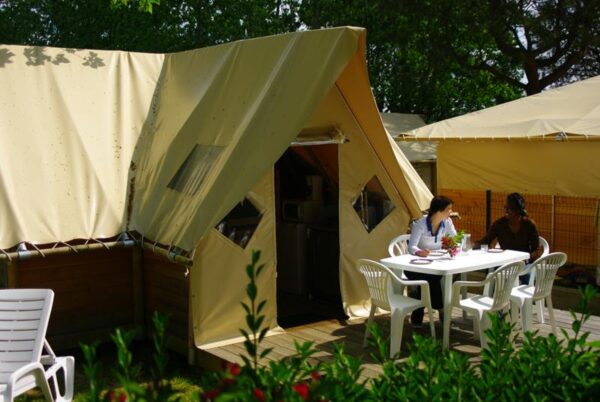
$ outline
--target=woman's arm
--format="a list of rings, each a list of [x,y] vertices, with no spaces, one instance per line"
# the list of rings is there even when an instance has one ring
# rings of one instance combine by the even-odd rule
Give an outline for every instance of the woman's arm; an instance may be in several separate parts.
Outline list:
[[[496,228],[497,222],[494,222],[484,237],[483,237],[474,244],[473,249],[479,249],[481,245],[482,244],[486,244],[490,245],[492,241],[496,239],[497,237],[497,233]]]
[[[426,231],[427,229],[423,223],[423,220],[419,220],[414,222],[411,226],[411,234],[408,246],[410,254],[422,256],[426,256],[429,254],[429,250],[421,250],[418,246],[420,240],[422,236]]]
[[[455,236],[457,233],[455,226],[454,226],[452,218],[448,218],[447,220],[446,218],[446,227],[445,234],[452,236]]]

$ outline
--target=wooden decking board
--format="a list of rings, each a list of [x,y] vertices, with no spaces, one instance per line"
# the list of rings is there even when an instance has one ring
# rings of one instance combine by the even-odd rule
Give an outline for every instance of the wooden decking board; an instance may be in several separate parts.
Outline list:
[[[269,362],[296,355],[294,341],[301,343],[308,341],[313,342],[314,348],[318,351],[309,359],[312,364],[332,361],[336,344],[343,344],[345,352],[353,356],[361,358],[363,362],[360,382],[382,374],[382,368],[371,355],[376,351],[373,347],[363,348],[362,344],[366,320],[355,320],[344,322],[336,320],[326,320],[288,329],[285,333],[266,337],[263,342],[261,349],[272,347],[273,351],[258,363],[267,366]],[[460,310],[454,308],[450,339],[450,345],[451,349],[467,354],[472,362],[480,361],[480,348],[479,340],[474,339],[472,321],[463,319]],[[240,355],[246,352],[241,342],[207,350],[206,352],[228,362],[237,363],[243,363]],[[416,333],[425,336],[430,336],[428,321],[426,316],[423,328],[413,329],[407,318],[405,322],[402,347],[400,359],[408,357],[408,347],[412,342],[412,334]],[[555,317],[558,328],[558,337],[562,338],[561,328],[565,329],[570,334],[574,333],[571,329],[572,318],[569,312],[555,309]],[[582,328],[582,332],[590,332],[589,340],[600,340],[600,317],[592,316]],[[546,310],[545,319],[545,324],[538,324],[535,314],[533,329],[539,331],[539,336],[548,336],[551,332],[548,315]],[[389,336],[389,315],[380,315],[375,318],[375,322],[380,326],[384,338]],[[435,328],[437,340],[442,338],[442,327],[435,314]],[[515,346],[519,347],[522,343],[522,337],[520,334]]]

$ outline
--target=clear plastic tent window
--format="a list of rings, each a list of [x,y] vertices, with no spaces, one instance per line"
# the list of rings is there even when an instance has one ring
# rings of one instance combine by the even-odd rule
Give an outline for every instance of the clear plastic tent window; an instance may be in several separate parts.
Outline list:
[[[261,218],[261,214],[259,211],[249,199],[245,198],[244,200],[237,204],[215,228],[220,233],[242,248],[246,247],[259,224]]]
[[[184,194],[191,195],[196,194],[201,187],[210,170],[214,165],[216,161],[221,154],[224,147],[220,146],[206,145],[202,145],[196,144],[176,173],[170,181],[167,187]]]

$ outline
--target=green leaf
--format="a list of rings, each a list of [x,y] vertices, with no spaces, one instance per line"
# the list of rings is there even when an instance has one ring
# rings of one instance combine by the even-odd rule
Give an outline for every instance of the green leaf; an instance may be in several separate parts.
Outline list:
[[[260,316],[256,319],[255,324],[256,331],[257,329],[258,331],[261,327],[264,320],[265,316]]]
[[[251,363],[247,356],[243,355],[241,355],[242,360],[243,360],[245,365],[247,366],[251,366]]]
[[[588,342],[588,345],[593,348],[600,348],[600,340],[594,340],[596,341],[592,341]]]
[[[257,295],[257,288],[255,284],[253,283],[249,283],[247,286],[246,291],[247,295],[251,300],[255,300]]]
[[[258,341],[261,342],[264,338],[268,332],[269,328],[265,328],[261,330],[258,339]]]
[[[249,329],[254,333],[258,329],[255,323],[255,321],[254,316],[251,315],[247,315],[246,318],[246,324],[248,328]]]
[[[268,301],[264,300],[260,302],[257,308],[256,313],[259,314],[262,310],[266,304],[266,302]]]
[[[267,348],[261,352],[259,358],[261,358],[261,359],[268,355],[273,349],[272,347],[268,348]]]
[[[256,348],[254,344],[248,340],[247,340],[243,342],[246,350],[250,356],[255,356],[256,354]]]
[[[254,265],[258,262],[260,258],[261,252],[260,250],[253,250],[252,253],[252,264]]]

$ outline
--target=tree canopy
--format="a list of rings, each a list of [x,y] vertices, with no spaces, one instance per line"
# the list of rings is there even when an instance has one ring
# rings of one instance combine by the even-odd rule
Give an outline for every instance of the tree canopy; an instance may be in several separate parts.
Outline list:
[[[0,43],[96,49],[109,49],[151,52],[171,52],[212,45],[236,40],[299,30],[345,25],[364,26],[368,31],[368,61],[373,90],[381,110],[423,114],[428,121],[434,121],[500,103],[554,86],[600,74],[600,0],[493,0],[484,2],[473,0],[90,0],[0,0]]]

